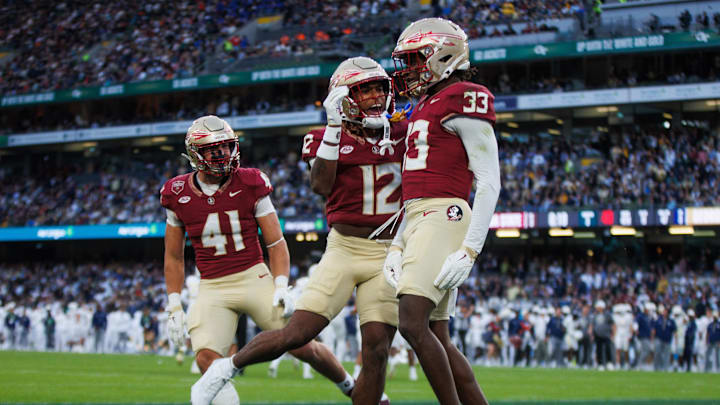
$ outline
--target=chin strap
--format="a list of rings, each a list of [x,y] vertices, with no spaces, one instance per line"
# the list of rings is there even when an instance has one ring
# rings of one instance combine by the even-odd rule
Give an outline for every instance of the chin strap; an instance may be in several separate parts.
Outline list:
[[[382,156],[389,151],[389,155],[394,155],[394,149],[393,144],[390,138],[391,132],[390,120],[385,116],[380,117],[369,117],[363,118],[362,122],[363,128],[374,129],[383,129],[383,136],[379,143],[380,149],[378,153]]]
[[[380,141],[378,145],[380,146],[379,155],[384,156],[386,152],[389,152],[389,156],[391,156],[395,153],[393,143],[390,138],[391,132],[390,122],[387,117],[382,117],[383,123],[383,137]]]

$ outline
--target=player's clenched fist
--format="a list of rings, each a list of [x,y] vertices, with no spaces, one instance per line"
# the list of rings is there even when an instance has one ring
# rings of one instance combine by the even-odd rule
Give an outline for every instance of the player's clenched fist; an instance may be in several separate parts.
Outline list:
[[[383,267],[383,272],[386,280],[389,285],[396,289],[402,272],[402,250],[396,246],[391,246],[386,257]]]
[[[323,105],[326,111],[327,119],[327,125],[340,127],[342,123],[342,104],[343,100],[349,93],[349,88],[346,86],[340,86],[330,91],[323,103]],[[339,142],[339,135],[335,142]]]
[[[180,299],[180,295],[177,293],[172,293],[168,295],[168,304],[165,309],[168,314],[167,330],[170,341],[177,347],[182,347],[185,342],[185,316]]]
[[[451,289],[459,287],[467,278],[473,266],[477,253],[468,247],[464,247],[449,255],[446,259],[439,274],[434,281],[434,285],[440,289]]]

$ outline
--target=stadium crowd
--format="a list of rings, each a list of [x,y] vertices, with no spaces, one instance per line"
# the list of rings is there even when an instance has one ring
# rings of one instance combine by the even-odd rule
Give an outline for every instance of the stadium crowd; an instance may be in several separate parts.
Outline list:
[[[123,170],[111,163],[96,162],[97,167],[84,161],[83,165],[72,164],[60,169],[50,169],[20,183],[10,170],[0,169],[0,184],[5,192],[0,197],[0,227],[15,226],[34,226],[68,224],[83,225],[92,224],[161,222],[165,220],[165,212],[159,204],[159,190],[166,180],[189,170],[189,164],[183,159],[153,163],[139,164],[133,168]],[[253,165],[267,173],[274,187],[272,198],[279,217],[321,216],[323,203],[320,196],[313,194],[309,186],[309,171],[304,161],[298,159],[298,153],[291,152],[281,157],[271,157]]]
[[[656,206],[673,208],[681,205],[702,206],[720,205],[719,195],[705,192],[717,187],[720,173],[720,139],[717,134],[697,128],[687,127],[665,130],[634,126],[610,133],[596,132],[591,138],[570,142],[564,139],[542,140],[526,143],[503,140],[499,146],[500,159],[503,177],[498,207],[548,210],[552,207],[600,206],[606,208],[618,208],[622,206]]]
[[[0,65],[0,94],[6,95],[38,92],[79,87],[187,77],[208,73],[219,73],[225,67],[238,61],[262,56],[263,60],[311,55],[318,49],[327,49],[328,43],[347,45],[342,38],[387,37],[385,42],[392,44],[399,28],[382,21],[408,18],[408,6],[405,0],[357,0],[338,2],[322,2],[315,0],[212,0],[196,3],[161,0],[145,3],[132,0],[117,1],[110,5],[94,2],[67,0],[50,7],[34,6],[33,2],[7,2],[0,6],[0,48],[5,50],[7,60]],[[543,21],[574,16],[580,18],[585,12],[584,1],[519,1],[444,1],[424,13],[452,18],[466,27],[471,38],[487,36],[516,35],[551,30]],[[261,36],[253,44],[241,31],[244,25],[259,16],[283,15],[282,35]],[[527,27],[517,33],[509,22],[527,22]],[[217,58],[221,63],[212,63],[216,71],[208,71],[208,62]]]
[[[0,114],[0,135],[118,126],[139,123],[185,120],[191,120],[203,114],[214,114],[222,117],[304,111],[322,110],[319,96],[314,97],[310,87],[313,83],[286,89],[279,95],[270,87],[244,87],[206,92],[195,92],[191,98],[182,93],[79,103],[60,105],[42,105],[22,107],[13,114]],[[684,84],[716,81],[720,79],[720,60],[703,62],[694,58],[676,61],[677,67],[673,70],[665,73],[621,68],[611,69],[609,75],[596,83],[587,82],[582,79],[570,76],[558,77],[543,68],[512,76],[506,71],[492,72],[481,69],[474,80],[485,85],[497,96],[517,94],[561,92],[665,84]],[[322,93],[325,84],[314,83]],[[119,102],[123,108],[117,108]]]
[[[719,186],[720,176],[720,139],[717,134],[700,128],[684,127],[667,131],[644,128],[627,127],[620,132],[605,133],[597,132],[593,138],[568,141],[560,138],[542,139],[525,142],[500,138],[500,160],[502,172],[502,188],[497,210],[546,210],[559,207],[591,207],[614,208],[636,206],[676,207],[681,206],[720,206]],[[22,226],[151,222],[164,221],[164,213],[158,203],[157,192],[165,180],[190,169],[184,160],[179,160],[140,164],[135,168],[122,170],[110,163],[90,165],[70,164],[61,169],[52,168],[19,182],[16,173],[6,168],[0,170],[0,184],[5,192],[0,197],[0,226]],[[323,200],[309,189],[309,171],[296,152],[243,162],[249,166],[256,166],[268,174],[275,189],[272,198],[280,217],[322,217]]]
[[[670,371],[720,371],[720,322],[718,315],[720,292],[720,255],[707,249],[700,253],[701,258],[689,257],[674,260],[669,254],[642,266],[614,260],[612,254],[577,257],[570,255],[563,258],[550,256],[514,257],[491,251],[482,255],[466,283],[461,287],[453,325],[453,338],[473,363],[494,366],[585,367],[611,370],[616,368]],[[171,355],[176,351],[167,343],[164,283],[161,263],[93,262],[79,264],[37,262],[0,265],[0,348],[7,350],[47,350],[89,352],[155,353]],[[338,350],[347,361],[353,358],[357,331],[351,301],[339,328],[335,325],[334,339],[340,339]],[[292,264],[293,279],[301,278],[310,261]],[[194,276],[188,276],[183,298],[186,305],[191,301]]]

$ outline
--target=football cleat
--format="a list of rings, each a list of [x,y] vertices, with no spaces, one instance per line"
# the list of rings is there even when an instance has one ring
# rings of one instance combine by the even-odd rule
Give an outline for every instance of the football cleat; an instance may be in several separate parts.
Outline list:
[[[210,405],[212,401],[223,388],[228,381],[236,374],[236,370],[232,363],[232,358],[222,358],[214,361],[204,374],[191,388],[191,405]]]
[[[214,399],[212,400],[211,405],[240,405],[239,396],[232,382],[232,380],[228,380],[220,391]]]

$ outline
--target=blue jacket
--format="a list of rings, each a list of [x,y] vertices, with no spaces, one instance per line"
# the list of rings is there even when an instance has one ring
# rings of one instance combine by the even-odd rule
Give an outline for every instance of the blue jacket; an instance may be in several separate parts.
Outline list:
[[[660,317],[656,321],[654,327],[656,336],[664,343],[671,343],[673,334],[677,329],[675,322],[669,318]]]
[[[653,327],[650,319],[647,315],[641,312],[636,317],[636,321],[638,325],[638,339],[649,339],[651,335],[651,331]]]
[[[547,327],[547,331],[550,336],[560,339],[564,338],[565,333],[565,329],[562,323],[562,318],[555,316],[549,320]]]
[[[714,320],[708,327],[707,331],[708,341],[711,344],[720,343],[720,321],[718,320]]]

